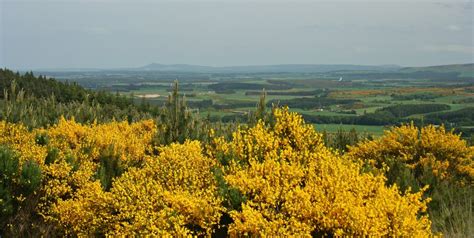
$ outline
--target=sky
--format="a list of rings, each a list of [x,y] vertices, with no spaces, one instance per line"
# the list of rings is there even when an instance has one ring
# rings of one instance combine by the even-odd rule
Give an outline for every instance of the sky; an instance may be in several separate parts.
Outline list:
[[[287,64],[340,64],[422,66],[474,62],[473,1],[459,0],[430,1],[426,0],[397,1],[391,0],[366,1],[360,0],[304,1],[300,0],[286,1],[257,0],[249,1],[227,0],[213,1],[193,0],[157,1],[137,0],[0,0],[0,66],[14,69],[109,68],[137,67],[152,63],[171,64],[190,64],[216,66]]]

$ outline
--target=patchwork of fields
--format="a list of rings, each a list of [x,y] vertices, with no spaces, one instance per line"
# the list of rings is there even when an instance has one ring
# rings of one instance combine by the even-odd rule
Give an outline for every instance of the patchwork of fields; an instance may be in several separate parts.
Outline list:
[[[292,111],[302,113],[308,122],[316,124],[318,129],[332,132],[354,128],[361,132],[369,132],[379,136],[387,126],[414,121],[417,124],[429,123],[436,124],[445,124],[450,128],[456,128],[466,134],[472,133],[474,100],[474,78],[472,78],[473,64],[448,67],[409,68],[391,71],[335,71],[320,73],[201,73],[149,71],[117,72],[101,76],[100,73],[80,74],[69,73],[55,76],[61,79],[75,80],[81,84],[95,89],[111,91],[132,97],[138,102],[160,105],[165,103],[175,80],[179,80],[179,91],[186,99],[188,106],[196,111],[203,117],[208,117],[214,121],[245,121],[248,113],[254,110],[264,92],[268,108],[274,105],[288,105]]]

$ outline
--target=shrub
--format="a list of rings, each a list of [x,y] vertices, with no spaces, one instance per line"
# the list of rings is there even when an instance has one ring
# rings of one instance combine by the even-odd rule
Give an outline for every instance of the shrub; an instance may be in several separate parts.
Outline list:
[[[386,131],[384,136],[376,140],[362,142],[351,148],[346,157],[364,162],[366,169],[376,173],[383,173],[387,178],[387,184],[396,184],[404,190],[412,188],[416,191],[427,185],[431,186],[425,196],[433,197],[428,209],[433,222],[433,231],[443,233],[447,236],[469,236],[472,232],[473,215],[472,217],[473,202],[472,197],[474,189],[473,185],[474,171],[474,148],[451,131],[446,131],[444,127],[435,127],[430,125],[420,129],[411,124],[394,128],[390,131]]]
[[[19,157],[15,152],[8,148],[0,145],[0,234],[10,234],[15,231],[20,233],[25,231],[23,229],[31,229],[31,216],[35,212],[24,210],[35,206],[34,199],[30,199],[40,187],[42,178],[40,167],[33,161],[27,161],[21,165]],[[20,225],[15,223],[21,221]]]
[[[196,141],[188,141],[183,144],[174,144],[159,149],[160,155],[148,161],[143,169],[132,169],[114,182],[111,192],[112,196],[112,208],[113,212],[108,223],[109,235],[134,235],[139,234],[143,235],[166,236],[210,235],[217,225],[223,210],[221,206],[222,201],[217,195],[217,183],[211,170],[216,165],[215,161],[202,155],[200,143]]]
[[[259,121],[253,128],[239,130],[234,133],[231,141],[227,142],[217,137],[209,151],[221,160],[225,157],[231,157],[230,164],[226,169],[225,179],[229,185],[235,188],[246,198],[243,202],[241,210],[228,211],[233,221],[229,226],[229,235],[234,236],[250,235],[255,236],[290,236],[337,235],[410,236],[426,236],[430,234],[430,221],[424,213],[427,200],[423,200],[421,192],[413,194],[407,191],[402,195],[396,186],[386,187],[384,177],[366,173],[361,175],[359,165],[343,159],[323,146],[321,135],[315,132],[311,125],[306,125],[300,116],[285,109],[275,109],[273,116],[274,122],[269,125]]]
[[[396,127],[389,131],[386,131],[384,136],[376,140],[370,141],[364,141],[351,148],[347,156],[352,159],[361,161],[379,170],[388,165],[393,168],[397,167],[403,167],[401,169],[407,169],[413,174],[416,184],[411,183],[412,186],[422,187],[426,185],[433,185],[438,181],[449,181],[461,184],[472,185],[474,177],[474,147],[469,145],[457,135],[445,130],[443,126],[437,127],[430,125],[420,129],[412,124]],[[389,179],[387,183],[392,184],[399,178],[399,169],[389,170],[384,172]]]

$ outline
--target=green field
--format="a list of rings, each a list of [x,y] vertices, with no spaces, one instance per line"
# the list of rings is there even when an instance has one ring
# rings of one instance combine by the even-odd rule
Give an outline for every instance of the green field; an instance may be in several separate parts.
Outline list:
[[[474,125],[474,116],[469,112],[474,106],[474,91],[473,64],[412,68],[403,68],[397,71],[377,71],[363,70],[339,71],[320,73],[203,73],[181,72],[126,72],[119,77],[106,80],[94,75],[82,78],[72,75],[66,75],[64,79],[73,78],[86,85],[95,85],[95,89],[100,89],[118,92],[123,95],[134,97],[136,102],[146,102],[157,105],[163,104],[169,95],[174,79],[178,78],[180,95],[185,96],[190,108],[199,109],[200,116],[210,116],[215,121],[223,120],[227,122],[244,120],[247,113],[254,110],[264,91],[268,109],[273,105],[283,106],[288,105],[292,111],[302,114],[307,122],[323,126],[327,131],[348,130],[354,128],[358,131],[380,135],[385,125],[397,125],[401,123],[408,123],[413,120],[417,123],[448,124],[454,128],[467,128]]]
[[[379,136],[383,135],[384,130],[390,129],[388,128],[390,127],[378,126],[357,125],[337,124],[314,124],[315,129],[320,132],[325,131],[329,133],[334,133],[340,130],[345,131],[349,131],[354,128],[357,132],[362,133],[370,134],[372,135]]]

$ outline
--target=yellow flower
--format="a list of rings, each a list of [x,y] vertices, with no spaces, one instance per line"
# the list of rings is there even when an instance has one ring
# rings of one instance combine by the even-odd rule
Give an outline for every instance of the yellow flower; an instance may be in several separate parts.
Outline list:
[[[353,160],[358,160],[370,164],[376,168],[382,168],[387,159],[394,159],[401,162],[408,168],[414,171],[431,171],[433,175],[442,180],[450,180],[455,182],[472,184],[474,179],[474,147],[467,145],[466,141],[462,140],[460,136],[446,131],[443,126],[437,127],[430,125],[425,127],[420,130],[412,124],[393,128],[392,130],[386,131],[384,136],[374,141],[364,141],[353,147],[351,147],[347,157]]]
[[[384,176],[360,173],[361,168],[359,164],[343,159],[323,146],[321,137],[310,125],[306,125],[300,116],[285,109],[275,109],[273,127],[260,122],[250,129],[240,129],[233,134],[233,139],[228,142],[216,138],[209,154],[220,155],[219,159],[231,157],[225,178],[229,185],[239,190],[245,199],[240,211],[229,211],[234,222],[229,226],[229,235],[234,236],[250,235],[255,236],[286,236],[309,237],[313,234],[328,235],[365,236],[429,236],[431,224],[427,216],[422,214],[425,210],[427,200],[422,200],[422,192],[413,194],[409,193],[402,195],[396,186],[386,188]]]
[[[111,191],[113,214],[108,224],[109,235],[133,235],[138,234],[158,236],[181,236],[211,234],[213,229],[218,223],[223,210],[221,206],[222,200],[217,194],[217,185],[212,170],[215,165],[215,161],[202,155],[200,143],[196,141],[187,141],[183,145],[177,144],[159,148],[159,156],[151,158],[142,169],[132,169],[123,175],[115,182]]]

